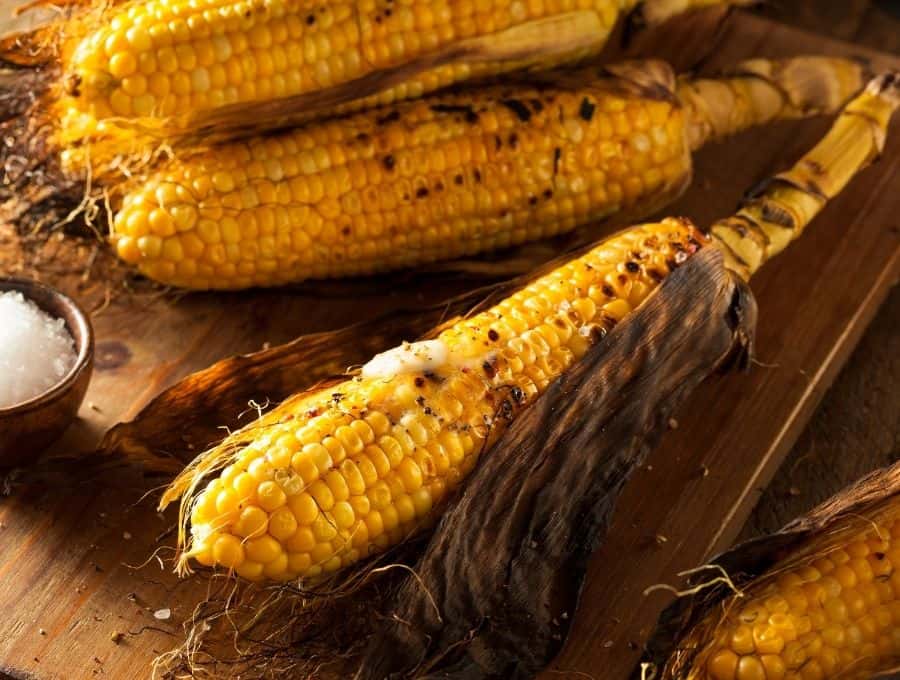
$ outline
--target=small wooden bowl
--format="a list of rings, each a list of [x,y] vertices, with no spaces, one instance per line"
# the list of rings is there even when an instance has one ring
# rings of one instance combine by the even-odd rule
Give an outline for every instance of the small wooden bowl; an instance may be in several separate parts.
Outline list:
[[[94,341],[93,332],[88,316],[71,298],[50,287],[32,280],[0,277],[0,292],[17,291],[53,317],[62,319],[75,342],[77,358],[73,367],[59,383],[43,394],[13,406],[0,409],[0,467],[18,466],[28,463],[60,436],[75,418],[84,398],[92,372],[94,357]]]

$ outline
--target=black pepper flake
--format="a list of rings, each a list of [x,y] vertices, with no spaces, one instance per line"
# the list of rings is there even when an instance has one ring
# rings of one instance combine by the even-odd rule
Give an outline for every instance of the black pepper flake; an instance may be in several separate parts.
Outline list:
[[[462,185],[464,180],[462,175],[461,174],[457,174],[454,178],[454,182],[458,185]]]
[[[482,179],[482,175],[480,171],[481,170],[475,169],[474,172],[474,178],[476,182],[477,183],[481,183]]]
[[[502,147],[503,143],[501,138],[499,135],[495,135],[494,142],[495,140],[495,149],[499,151]]]
[[[509,137],[509,144],[511,148],[515,149],[517,148],[519,139],[517,134],[515,133],[511,133]]]
[[[306,18],[306,24],[308,25],[312,25],[315,23],[316,19],[314,15],[313,14],[309,14]]]
[[[637,262],[629,261],[625,263],[625,268],[630,272],[635,273],[640,270],[640,266]]]
[[[433,112],[440,113],[451,113],[462,114],[468,123],[477,123],[479,119],[477,114],[471,106],[463,105],[457,105],[437,104],[430,107]]]
[[[427,415],[433,415],[433,411],[430,406],[425,406],[423,412]]]
[[[414,380],[414,383],[416,387],[423,387],[425,383],[425,379],[421,376],[417,376]]]
[[[488,338],[492,341],[496,342],[499,338],[500,337],[498,332],[494,329],[489,329],[488,334]]]
[[[544,198],[549,200],[553,195],[553,191],[550,189],[546,189],[543,193]]]
[[[582,119],[586,121],[590,121],[595,113],[596,106],[585,97],[582,101],[579,110],[579,114]]]
[[[554,155],[553,170],[554,175],[558,174],[561,157],[561,149],[557,146],[554,151]]]
[[[443,191],[445,187],[443,183],[444,182],[438,181],[435,186],[435,190],[439,192]]]
[[[384,157],[383,162],[384,167],[389,171],[391,171],[395,168],[396,161],[393,155],[388,155]]]
[[[420,187],[416,192],[416,197],[421,198],[423,198],[429,195],[429,191],[428,189],[424,187]]]
[[[524,103],[515,99],[503,99],[500,103],[514,112],[521,122],[527,122],[530,120],[532,113]]]
[[[614,297],[615,293],[614,289],[608,284],[604,284],[601,289],[604,295],[608,297]]]
[[[533,206],[537,204],[538,200],[537,196],[531,195],[529,198],[529,204]]]
[[[382,125],[399,120],[400,116],[399,111],[395,110],[381,117],[375,119],[378,125]]]
[[[495,376],[496,372],[495,368],[489,361],[485,361],[482,366],[482,367],[486,374],[489,378],[493,378]]]
[[[420,395],[416,398],[416,402],[420,407],[425,405],[425,401],[424,397]]]
[[[351,232],[351,228],[348,226],[346,226],[342,228],[341,233],[345,236],[349,236]]]

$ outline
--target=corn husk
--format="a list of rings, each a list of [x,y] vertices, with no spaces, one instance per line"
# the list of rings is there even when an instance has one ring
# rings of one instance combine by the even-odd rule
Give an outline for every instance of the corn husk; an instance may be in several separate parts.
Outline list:
[[[648,643],[644,669],[636,670],[634,678],[656,677],[660,680],[683,680],[688,677],[694,659],[703,646],[709,633],[724,614],[722,605],[738,591],[751,586],[792,565],[808,561],[829,551],[852,535],[875,525],[880,517],[897,514],[897,498],[900,493],[900,463],[874,471],[775,533],[758,537],[739,544],[709,560],[709,567],[691,576],[683,588],[690,591],[709,581],[712,575],[727,574],[729,583],[719,582],[678,598],[661,615],[656,628]]]

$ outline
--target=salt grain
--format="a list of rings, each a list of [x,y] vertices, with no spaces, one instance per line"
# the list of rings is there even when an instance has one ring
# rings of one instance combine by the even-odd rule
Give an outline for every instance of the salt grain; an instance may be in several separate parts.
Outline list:
[[[18,292],[0,292],[0,408],[10,407],[38,396],[55,386],[69,373],[76,361],[75,344],[62,319],[54,318],[44,312]]]

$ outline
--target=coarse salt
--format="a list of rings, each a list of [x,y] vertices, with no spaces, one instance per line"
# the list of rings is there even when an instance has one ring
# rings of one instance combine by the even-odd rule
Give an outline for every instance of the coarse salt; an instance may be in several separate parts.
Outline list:
[[[77,359],[75,344],[62,319],[52,317],[18,292],[2,292],[0,296],[0,408],[7,408],[41,395],[56,385],[69,373]]]

